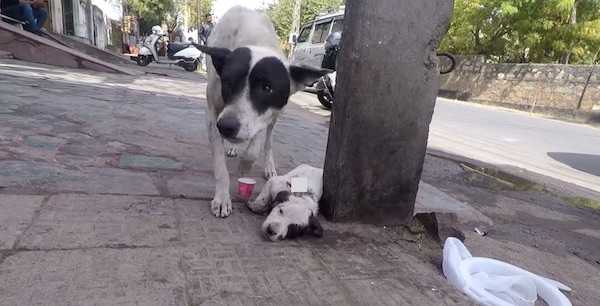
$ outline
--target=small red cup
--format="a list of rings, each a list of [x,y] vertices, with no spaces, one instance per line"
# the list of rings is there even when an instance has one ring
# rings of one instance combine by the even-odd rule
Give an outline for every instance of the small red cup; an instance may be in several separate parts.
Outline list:
[[[245,201],[249,200],[252,194],[256,182],[254,179],[248,178],[239,178],[238,181],[238,193],[241,198]]]

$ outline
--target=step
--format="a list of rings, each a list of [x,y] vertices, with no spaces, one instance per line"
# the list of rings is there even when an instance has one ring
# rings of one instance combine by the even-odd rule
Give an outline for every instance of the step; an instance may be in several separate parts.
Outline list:
[[[13,57],[20,60],[52,65],[73,68],[80,68],[103,72],[108,72],[135,75],[140,74],[137,71],[98,59],[75,49],[65,46],[47,38],[19,29],[7,23],[0,21],[0,40],[2,44],[1,48],[5,51],[12,53]]]
[[[11,52],[4,51],[0,50],[0,59],[12,59],[14,58]]]

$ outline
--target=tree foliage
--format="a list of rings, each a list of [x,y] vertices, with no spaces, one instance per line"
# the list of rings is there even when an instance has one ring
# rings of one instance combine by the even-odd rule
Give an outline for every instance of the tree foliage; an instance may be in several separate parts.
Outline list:
[[[207,19],[206,16],[211,13],[214,4],[214,0],[183,0],[185,7],[185,15],[189,25],[193,28],[197,28],[197,26],[206,23]]]
[[[129,10],[139,17],[140,32],[144,34],[149,32],[152,26],[161,24],[169,14],[173,14],[176,8],[173,0],[128,0],[127,3]]]
[[[458,54],[470,54],[485,55],[489,60],[501,62],[577,63],[590,64],[600,48],[600,0],[455,0],[454,18],[448,33],[440,48]]]
[[[293,9],[295,0],[277,0],[267,8],[267,13],[273,21],[275,28],[280,39],[282,42],[286,42],[293,26]],[[301,13],[300,24],[304,24],[314,19],[320,12],[338,9],[344,2],[344,0],[301,0]]]

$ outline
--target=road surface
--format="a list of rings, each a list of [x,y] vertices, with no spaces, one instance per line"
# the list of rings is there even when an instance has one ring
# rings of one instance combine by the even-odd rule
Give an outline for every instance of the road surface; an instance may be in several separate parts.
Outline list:
[[[432,123],[430,129],[429,148],[498,165],[508,165],[524,169],[595,191],[600,193],[600,129],[586,125],[570,123],[548,119],[526,113],[441,98],[438,98]],[[291,100],[312,112],[328,117],[329,112],[320,107],[315,95],[303,92],[295,95]]]

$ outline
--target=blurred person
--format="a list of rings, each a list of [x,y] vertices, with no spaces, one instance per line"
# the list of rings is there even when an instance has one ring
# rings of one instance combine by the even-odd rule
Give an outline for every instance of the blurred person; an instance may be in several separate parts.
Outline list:
[[[45,8],[45,0],[0,0],[3,15],[4,14],[18,20],[25,22],[24,29],[31,32],[36,33],[40,32],[47,18],[48,14]]]

